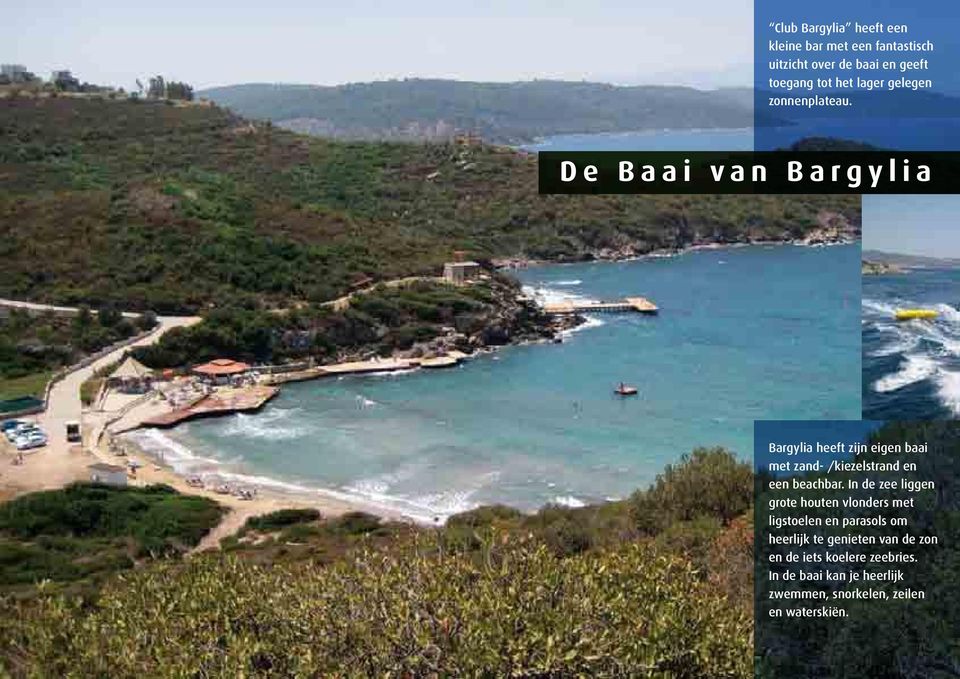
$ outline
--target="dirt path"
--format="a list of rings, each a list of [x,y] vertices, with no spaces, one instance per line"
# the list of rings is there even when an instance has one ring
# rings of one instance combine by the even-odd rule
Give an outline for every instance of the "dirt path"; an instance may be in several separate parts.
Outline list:
[[[389,288],[394,288],[403,286],[407,284],[419,281],[443,282],[444,278],[424,276],[412,276],[403,278],[379,282],[355,291],[341,297],[322,303],[321,306],[331,308],[336,311],[343,311],[348,308],[354,296],[368,293],[382,285]]]

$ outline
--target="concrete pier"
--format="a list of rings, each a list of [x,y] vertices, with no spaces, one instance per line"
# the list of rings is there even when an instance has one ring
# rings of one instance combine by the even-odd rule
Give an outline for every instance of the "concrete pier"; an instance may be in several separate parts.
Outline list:
[[[636,312],[646,314],[655,314],[660,310],[653,302],[643,297],[628,297],[619,301],[603,302],[575,302],[569,301],[547,304],[543,308],[546,313],[556,315],[564,315],[586,313]]]

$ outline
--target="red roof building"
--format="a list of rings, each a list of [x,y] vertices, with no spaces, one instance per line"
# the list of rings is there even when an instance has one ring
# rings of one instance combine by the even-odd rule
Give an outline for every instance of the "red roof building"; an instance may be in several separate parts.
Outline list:
[[[250,365],[246,363],[229,359],[215,359],[207,363],[193,367],[193,373],[209,377],[226,377],[241,374],[251,369]]]

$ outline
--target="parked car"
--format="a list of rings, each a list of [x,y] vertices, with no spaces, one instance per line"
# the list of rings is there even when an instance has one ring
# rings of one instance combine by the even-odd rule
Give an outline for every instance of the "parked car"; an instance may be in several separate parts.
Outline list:
[[[31,432],[31,433],[18,437],[15,441],[15,445],[18,450],[24,450],[47,446],[47,437],[41,432]]]
[[[0,423],[0,431],[6,433],[7,431],[15,428],[23,422],[15,419],[9,419],[11,420],[6,420]]]
[[[7,439],[12,442],[18,437],[30,431],[34,428],[34,425],[24,422],[20,422],[14,427],[8,429],[4,432]]]
[[[33,432],[40,432],[42,433],[39,427],[32,423],[26,422],[21,422],[15,427],[6,432],[7,438],[12,441],[19,436]]]

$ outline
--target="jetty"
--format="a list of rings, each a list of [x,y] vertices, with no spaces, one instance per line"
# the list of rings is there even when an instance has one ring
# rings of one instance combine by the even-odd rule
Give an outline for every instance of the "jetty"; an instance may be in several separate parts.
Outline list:
[[[264,383],[275,385],[291,382],[303,381],[334,376],[373,374],[397,372],[420,369],[437,369],[454,367],[461,364],[468,354],[455,350],[450,350],[439,356],[412,358],[377,358],[317,366],[295,371],[273,374],[264,377]]]
[[[577,301],[566,301],[544,304],[543,309],[547,314],[556,315],[567,315],[585,313],[610,313],[633,312],[645,314],[657,314],[659,310],[655,303],[643,297],[628,297],[618,301],[581,302]]]
[[[144,421],[141,426],[146,427],[167,428],[175,426],[185,421],[204,417],[219,416],[243,412],[254,412],[261,408],[279,392],[279,387],[267,385],[254,385],[245,387],[221,390],[203,397],[191,404],[154,417]]]

